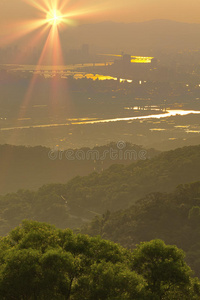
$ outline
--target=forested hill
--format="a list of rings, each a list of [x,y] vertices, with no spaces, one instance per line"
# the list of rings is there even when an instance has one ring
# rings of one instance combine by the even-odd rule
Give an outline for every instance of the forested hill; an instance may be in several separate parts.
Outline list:
[[[45,185],[36,191],[29,191],[21,190],[16,193],[11,193],[0,197],[0,234],[5,234],[20,223],[24,219],[31,219],[56,225],[60,228],[73,227],[78,227],[85,222],[92,220],[95,215],[103,214],[108,210],[115,211],[129,207],[134,204],[137,200],[152,192],[164,192],[171,191],[177,186],[182,183],[187,183],[196,181],[200,181],[200,146],[193,146],[178,149],[160,154],[152,159],[142,160],[127,166],[119,165],[114,165],[102,172],[98,173],[93,173],[84,177],[76,177],[65,184],[53,184]]]
[[[100,235],[104,238],[117,242],[126,247],[135,248],[137,244],[143,241],[149,241],[156,238],[161,239],[170,244],[175,244],[186,252],[186,258],[188,263],[195,271],[197,276],[200,276],[200,262],[199,258],[200,254],[200,244],[199,240],[200,228],[200,182],[193,183],[179,186],[173,193],[152,193],[140,200],[130,208],[113,213],[108,212],[103,215],[103,217],[97,217],[89,224],[82,229],[82,232],[92,235]]]
[[[163,192],[172,191],[177,185],[200,180],[200,146],[190,146],[162,153],[152,159],[142,160],[128,166],[118,165],[113,165],[102,173],[94,173],[84,177],[77,177],[68,182],[65,188],[65,197],[71,206],[76,207],[80,206],[80,212],[83,213],[83,208],[102,213],[106,211],[107,209],[112,211],[131,206],[135,201],[149,193],[154,192]]]
[[[72,178],[78,175],[83,176],[88,174],[94,171],[94,169],[102,168],[106,169],[113,164],[113,159],[111,159],[109,155],[106,155],[101,166],[99,162],[95,163],[96,155],[102,156],[105,151],[114,150],[118,149],[116,143],[111,143],[104,146],[94,147],[93,149],[85,148],[72,150],[72,149],[65,150],[64,152],[57,149],[51,149],[40,146],[34,147],[4,145],[0,145],[0,164],[1,168],[0,177],[0,194],[15,192],[19,189],[36,189],[40,187],[44,184],[55,183],[65,183]],[[123,145],[130,150],[134,150],[136,154],[145,149],[139,146],[128,143]],[[139,159],[135,156],[133,156],[128,159],[115,159],[114,162],[128,164]],[[149,158],[153,157],[159,152],[153,149],[147,150]]]

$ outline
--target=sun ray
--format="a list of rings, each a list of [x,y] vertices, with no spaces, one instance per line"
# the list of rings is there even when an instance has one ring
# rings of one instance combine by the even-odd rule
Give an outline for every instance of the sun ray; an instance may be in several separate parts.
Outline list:
[[[13,34],[13,25],[11,25],[8,27],[6,29],[7,34],[3,36],[3,44],[6,45],[14,42],[20,39],[34,31],[45,25],[45,21],[43,20],[26,20],[22,22],[21,22],[16,25],[15,26],[15,30]]]
[[[22,105],[23,109],[21,109],[19,114],[19,118],[23,118],[24,114],[26,113],[26,109],[28,106],[31,99],[31,96],[35,85],[37,80],[37,71],[39,71],[40,67],[44,62],[44,58],[48,57],[48,61],[50,61],[51,62],[53,66],[63,65],[63,59],[61,45],[57,26],[53,26],[50,30],[44,46],[38,62],[36,67],[35,74],[34,74]]]
[[[51,9],[50,2],[51,1],[42,1],[41,0],[42,4],[35,0],[31,0],[31,3],[30,0],[23,0],[23,1],[32,6],[38,10],[43,12],[45,13],[49,13],[47,12]]]
[[[29,103],[30,102],[32,93],[37,80],[37,71],[38,71],[40,66],[44,60],[45,55],[46,53],[50,38],[52,29],[50,29],[49,33],[44,46],[41,54],[37,64],[35,72],[32,78],[29,86],[27,91],[23,102],[20,108],[19,114],[18,118],[23,118]]]
[[[44,25],[40,27],[41,28],[35,30],[32,34],[32,35],[27,37],[26,42],[24,46],[28,44],[30,48],[36,47],[39,43],[44,35],[48,32],[49,28],[48,24],[44,24]],[[22,52],[17,55],[16,56],[15,61],[14,59],[14,64],[18,64],[22,62],[24,58],[24,53]],[[27,53],[27,54],[26,58],[28,59],[31,55],[31,53]]]
[[[34,72],[29,84],[24,98],[20,106],[16,123],[16,128],[19,123],[19,119],[23,118],[26,114],[29,106],[34,99],[35,93],[35,89],[37,89],[38,72],[42,64],[48,63],[54,66],[56,71],[56,65],[64,65],[63,59],[61,43],[59,31],[65,27],[77,24],[79,20],[90,17],[93,17],[105,11],[113,10],[113,6],[102,5],[102,1],[98,1],[96,5],[94,4],[95,0],[82,0],[78,1],[72,0],[21,0],[33,7],[33,11],[35,14],[35,19],[30,19],[16,22],[5,26],[5,35],[1,35],[3,44],[9,44],[22,39],[26,36],[26,42],[29,46],[39,44],[43,40],[43,47]],[[49,97],[50,112],[54,117],[62,108],[59,93],[60,93],[59,86],[63,84],[63,82],[55,76],[51,81],[48,93]],[[20,130],[13,130],[13,134],[11,135],[10,140],[12,143],[17,144],[20,133]],[[65,106],[67,102],[68,109],[72,110],[73,104],[66,95],[67,101],[65,98]],[[21,56],[17,55],[17,61],[20,61]],[[11,162],[12,157],[9,157],[9,162]],[[47,17],[53,13],[53,17]],[[106,0],[107,4],[110,0]],[[64,82],[65,86],[66,86],[66,82]]]
[[[77,20],[83,19],[93,15],[93,16],[100,13],[108,7],[98,3],[96,4],[90,0],[85,0],[77,1],[67,0],[63,1],[59,0],[22,0],[35,9],[35,19],[22,21],[24,22],[18,22],[15,27],[16,29],[13,35],[13,26],[9,28],[10,33],[5,39],[5,43],[9,43],[21,39],[26,35],[26,42],[28,41],[29,45],[39,44],[45,37],[45,42],[43,42],[43,47],[34,72],[25,96],[23,101],[19,110],[19,119],[23,118],[26,113],[34,94],[34,89],[37,83],[39,69],[42,64],[49,64],[56,67],[56,66],[64,64],[61,44],[60,35],[60,30],[68,26],[72,26],[76,24]],[[59,98],[59,82],[56,76],[52,80],[50,86],[50,95],[49,100],[51,103],[52,111],[56,112],[58,108]],[[20,56],[16,58],[19,60]]]

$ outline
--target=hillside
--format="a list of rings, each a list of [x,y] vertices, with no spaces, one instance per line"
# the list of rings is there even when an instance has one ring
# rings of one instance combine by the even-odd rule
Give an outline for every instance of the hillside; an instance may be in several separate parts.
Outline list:
[[[0,164],[1,168],[0,177],[0,194],[15,192],[19,189],[36,189],[44,184],[55,183],[65,183],[72,178],[78,175],[83,176],[93,172],[95,167],[98,170],[100,163],[94,163],[93,151],[99,153],[100,158],[103,152],[111,148],[117,149],[117,144],[111,143],[108,145],[97,147],[92,148],[94,149],[85,148],[73,150],[74,155],[68,159],[66,156],[67,151],[73,151],[69,149],[62,152],[56,149],[52,150],[41,146],[33,147],[18,146],[4,145],[0,145]],[[114,162],[107,154],[103,162],[103,168],[106,169]],[[135,150],[137,153],[144,148],[127,143],[126,147],[131,150]],[[148,157],[153,157],[159,152],[152,149],[148,151]],[[126,160],[115,160],[115,163],[120,163],[128,164],[132,160]],[[85,159],[80,159],[76,158],[77,153],[82,154],[81,158],[85,155]],[[135,157],[133,157],[132,161],[134,161]],[[86,156],[87,152],[89,156]]]
[[[78,176],[65,183],[44,185],[36,191],[20,190],[16,193],[11,193],[0,197],[0,234],[5,234],[20,223],[24,219],[30,219],[53,224],[61,228],[69,227],[74,228],[80,227],[83,223],[91,220],[96,215],[101,215],[110,209],[111,212],[127,208],[134,204],[137,200],[152,192],[171,192],[177,185],[196,181],[200,181],[200,146],[190,146],[159,154],[153,158],[139,161],[126,166],[117,164],[113,165],[109,168],[100,173],[94,172],[87,176],[82,177]],[[39,169],[38,167],[38,178],[40,175],[39,170],[42,170],[42,161]],[[54,168],[55,176],[57,171]],[[57,162],[62,164],[62,160]],[[62,180],[66,180],[66,175]]]
[[[189,184],[179,185],[173,193],[152,193],[146,196],[142,199],[136,202],[136,204],[125,210],[121,210],[114,213],[107,212],[101,217],[97,217],[89,224],[82,229],[82,232],[92,235],[100,235],[104,238],[117,242],[126,247],[135,248],[137,244],[143,241],[149,241],[153,239],[161,239],[170,244],[175,244],[186,252],[186,257],[188,264],[195,270],[196,275],[200,276],[200,263],[199,259],[200,249],[199,237],[200,229],[200,182]]]
[[[149,193],[154,192],[163,192],[172,191],[177,185],[200,180],[200,146],[191,146],[177,149],[172,151],[164,152],[151,159],[141,160],[133,164],[127,166],[115,164],[106,170],[100,173],[94,173],[84,177],[77,177],[68,182],[66,186],[66,190],[64,196],[71,206],[71,208],[78,210],[78,206],[80,206],[80,213],[83,214],[84,209],[93,210],[99,213],[104,213],[107,209],[112,211],[131,206],[135,201]]]

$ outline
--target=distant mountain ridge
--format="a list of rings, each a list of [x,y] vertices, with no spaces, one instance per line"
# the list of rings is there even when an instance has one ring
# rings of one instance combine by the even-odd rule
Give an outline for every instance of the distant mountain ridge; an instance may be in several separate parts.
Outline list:
[[[138,201],[132,206],[125,210],[121,210],[114,213],[107,212],[101,217],[97,217],[90,223],[82,229],[82,232],[92,235],[100,235],[105,239],[111,240],[121,244],[125,247],[131,248],[135,248],[138,243],[151,240],[157,238],[162,238],[166,243],[175,244],[178,246],[183,248],[186,253],[187,262],[195,271],[197,276],[200,276],[200,264],[199,260],[200,248],[199,237],[200,219],[200,182],[195,182],[193,183],[184,185],[180,185],[171,193],[152,193],[146,196],[142,199]]]
[[[81,24],[77,26],[68,27],[64,30],[60,32],[61,41],[63,49],[79,49],[84,44],[89,44],[91,52],[104,52],[111,51],[116,54],[120,53],[122,51],[127,52],[133,55],[148,55],[156,51],[161,50],[167,51],[170,50],[176,50],[178,51],[190,49],[200,49],[200,43],[199,37],[200,33],[200,24],[194,23],[185,23],[162,19],[160,20],[155,20],[142,22],[120,23],[108,21],[90,24]],[[40,47],[41,45],[43,48],[46,37],[44,36],[41,41]],[[25,37],[21,39],[23,43],[30,40]]]
[[[126,23],[104,22],[93,24],[83,24],[79,26],[69,28],[62,33],[62,38],[67,41],[70,41],[70,45],[75,46],[86,43],[97,46],[101,50],[110,48],[117,51],[122,50],[128,51],[147,48],[145,53],[152,49],[191,49],[200,47],[200,42],[198,38],[200,31],[200,24],[183,23],[169,20],[154,20],[138,23]],[[135,54],[139,56],[139,53]]]
[[[69,149],[62,153],[62,157],[59,156],[59,150],[47,148],[41,146],[31,147],[7,145],[0,145],[0,163],[1,167],[0,180],[0,194],[15,192],[19,189],[36,189],[45,184],[54,183],[64,183],[76,176],[82,176],[87,175],[99,167],[99,163],[94,163],[94,158],[92,157],[92,153],[97,151],[101,156],[104,151],[108,151],[110,148],[117,149],[117,143],[111,143],[104,146],[94,147],[93,150],[89,148],[74,149],[74,155],[79,151],[89,155],[88,159],[76,159],[71,160],[66,158],[65,155]],[[128,164],[134,160],[117,160],[113,161],[108,155],[103,162],[103,168],[105,169],[114,163],[121,163]],[[126,145],[127,149],[133,150],[137,152],[143,149],[143,147],[127,143]],[[160,152],[159,151],[152,149],[148,151],[148,157],[153,157]]]

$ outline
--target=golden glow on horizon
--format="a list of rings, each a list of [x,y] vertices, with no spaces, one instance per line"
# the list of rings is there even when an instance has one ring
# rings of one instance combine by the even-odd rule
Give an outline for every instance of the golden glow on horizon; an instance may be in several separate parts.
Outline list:
[[[151,63],[151,62],[153,58],[154,57],[138,57],[136,55],[134,59],[131,59],[131,63]]]
[[[132,60],[131,58],[131,63],[151,63],[151,62],[154,57],[150,57],[136,56],[131,56]]]
[[[126,56],[129,57],[130,57],[130,62],[133,63],[151,63],[151,62],[154,57],[150,57],[136,56],[131,56],[124,54],[119,55],[113,54],[100,54],[98,55],[105,56],[120,57],[122,58]]]

